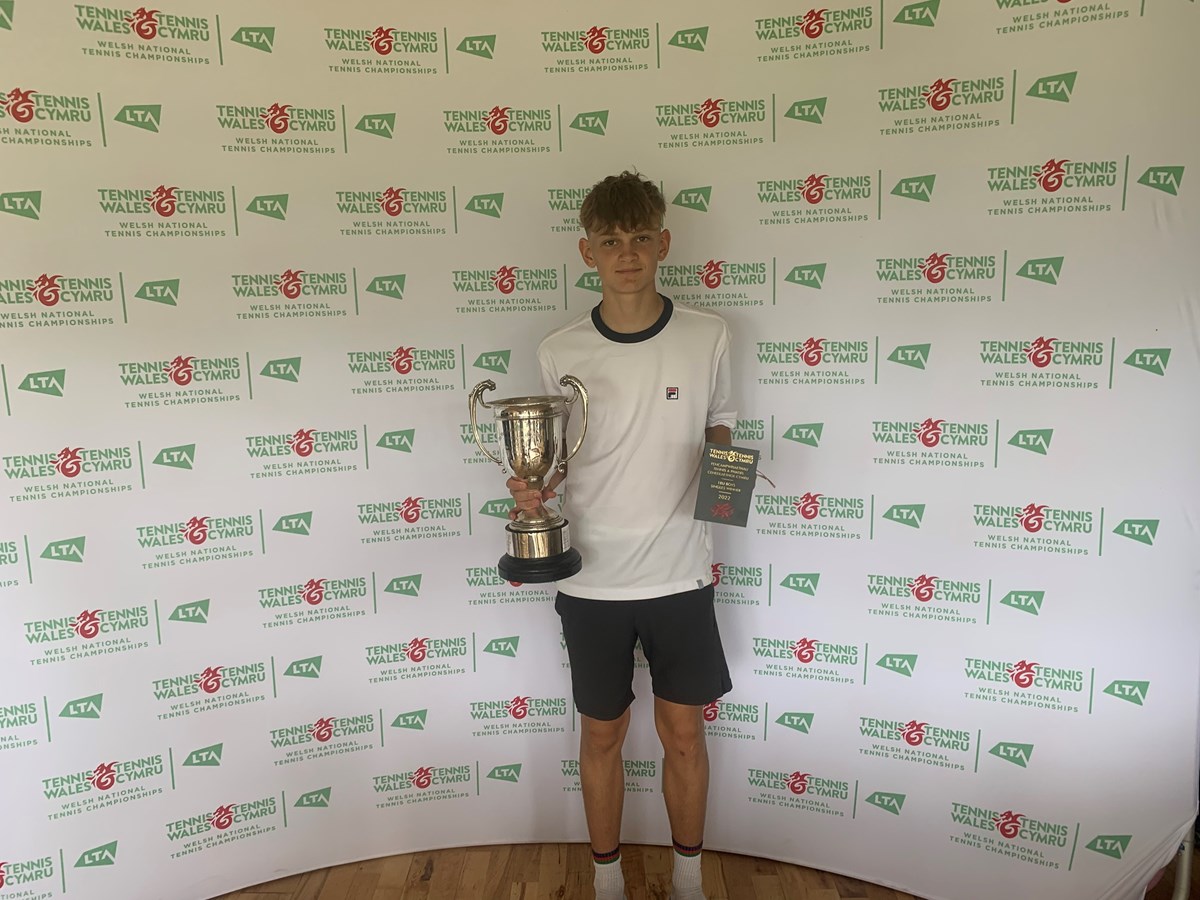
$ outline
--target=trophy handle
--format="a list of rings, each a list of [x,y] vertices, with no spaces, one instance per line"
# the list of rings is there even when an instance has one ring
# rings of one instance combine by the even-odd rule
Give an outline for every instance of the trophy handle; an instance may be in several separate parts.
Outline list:
[[[477,403],[482,405],[486,410],[491,408],[482,397],[483,391],[495,390],[496,386],[494,382],[489,379],[481,382],[473,388],[469,396],[470,421],[474,438],[480,449],[493,461],[503,468],[503,464],[486,446],[482,440],[478,429],[476,408]]]
[[[562,463],[564,465],[575,456],[581,446],[587,431],[588,419],[588,399],[587,392],[582,383],[572,375],[566,374],[558,381],[561,386],[570,386],[575,392],[575,396],[566,402],[569,406],[579,399],[582,404],[582,421],[580,433],[573,447]]]

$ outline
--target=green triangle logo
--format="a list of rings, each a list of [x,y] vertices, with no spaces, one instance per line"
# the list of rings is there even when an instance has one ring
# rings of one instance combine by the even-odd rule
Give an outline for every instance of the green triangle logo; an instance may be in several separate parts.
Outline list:
[[[781,436],[785,439],[813,447],[819,447],[823,431],[823,423],[805,423],[793,425]]]
[[[400,576],[392,579],[384,589],[386,592],[406,596],[410,596],[415,597],[419,596],[422,579],[422,574],[414,574],[416,575]]]
[[[1129,844],[1132,839],[1132,835],[1098,835],[1086,844],[1086,848],[1097,853],[1120,860],[1128,849]]]
[[[319,679],[322,665],[322,655],[310,658],[297,660],[290,663],[284,672],[284,676]]]
[[[906,798],[905,794],[882,792],[877,791],[873,793],[866,798],[866,802],[891,814],[899,816]]]
[[[1054,75],[1044,76],[1036,80],[1027,92],[1027,96],[1042,99],[1061,102],[1070,102],[1075,85],[1077,72],[1070,72]]]
[[[396,112],[388,113],[366,114],[361,117],[354,129],[362,132],[389,140],[393,138],[396,118]]]
[[[403,299],[406,278],[406,274],[396,274],[394,275],[381,275],[373,279],[366,289],[367,292],[399,300]]]
[[[189,767],[219,767],[222,761],[223,749],[223,742],[206,747],[197,749],[189,754],[181,765]]]
[[[1003,742],[998,742],[988,753],[1000,759],[1023,768],[1027,768],[1035,745],[1030,744]]]
[[[103,694],[101,693],[66,702],[58,717],[71,718],[100,719],[103,700]]]
[[[479,508],[479,514],[490,516],[506,520],[509,518],[509,513],[515,506],[515,502],[511,496],[507,497],[487,501]]]
[[[925,1],[907,5],[903,7],[893,21],[900,24],[913,25],[931,27],[935,26],[941,0],[923,0]]]
[[[289,198],[289,194],[279,194],[275,195],[262,195],[254,197],[246,208],[246,212],[282,221],[286,220]]]
[[[84,550],[86,538],[82,536],[75,538],[52,542],[47,545],[41,554],[41,558],[58,561],[80,563],[84,562]]]
[[[486,778],[518,784],[523,764],[518,763],[513,764],[496,766],[487,774]]]
[[[775,721],[777,724],[804,734],[810,733],[815,714],[808,712],[783,712]]]
[[[918,658],[916,654],[885,654],[876,662],[876,666],[909,677],[913,676]]]
[[[785,281],[797,285],[820,290],[823,286],[827,263],[820,263],[798,266],[794,267],[785,277]]]
[[[276,359],[268,361],[260,372],[262,376],[294,383],[299,381],[302,357]]]
[[[400,713],[391,724],[391,727],[415,730],[425,730],[428,709],[422,709],[415,711]]]
[[[115,865],[118,845],[117,840],[112,842],[84,851],[73,866],[76,868],[83,868]]]
[[[13,26],[14,4],[15,0],[0,0],[0,29],[8,30],[12,30]]]
[[[251,27],[247,26],[239,29],[231,36],[231,41],[265,53],[272,53],[275,36],[275,27]]]
[[[512,658],[516,658],[520,638],[517,636],[510,636],[493,639],[484,647],[483,652]]]
[[[1053,435],[1053,429],[1031,429],[1017,431],[1008,442],[1009,445],[1041,455],[1048,455],[1048,451]]]
[[[456,47],[456,51],[490,60],[494,58],[496,39],[496,34],[464,37]]]
[[[1156,537],[1159,520],[1141,519],[1125,519],[1113,529],[1113,533],[1153,547]]]
[[[464,206],[464,210],[494,218],[501,218],[504,201],[504,193],[474,195]]]
[[[925,510],[925,504],[897,504],[889,508],[882,517],[887,520],[918,529],[920,528]]]
[[[936,178],[935,174],[900,179],[892,189],[891,194],[902,198],[924,202],[931,202]]]
[[[1150,168],[1139,178],[1137,183],[1169,194],[1176,197],[1180,189],[1184,171],[1184,166],[1159,166]]]
[[[306,536],[310,534],[313,515],[311,511],[281,516],[272,529],[282,533],[298,534]]]
[[[63,397],[65,387],[65,369],[29,373],[20,383],[18,389],[25,391],[56,397]]]
[[[902,345],[895,348],[887,358],[890,361],[906,366],[922,370],[926,368],[931,347],[931,344],[920,344],[916,345]]]
[[[114,117],[114,121],[154,133],[159,133],[160,127],[162,106],[157,105],[126,105]]]
[[[1102,691],[1114,697],[1143,707],[1150,684],[1148,681],[1125,681],[1115,680]]]
[[[588,112],[581,112],[574,118],[569,127],[583,132],[604,136],[607,128],[609,113],[608,109]]]
[[[1056,286],[1061,275],[1064,257],[1032,259],[1025,262],[1017,271],[1017,276]]]
[[[204,599],[199,601],[178,605],[168,618],[171,621],[206,624],[208,619],[210,599]]]
[[[326,808],[330,806],[331,791],[331,787],[327,787],[300,795],[294,804],[294,808]]]
[[[703,212],[709,211],[712,190],[711,186],[697,187],[681,189],[671,203],[674,205]]]
[[[0,193],[0,212],[40,221],[42,191],[27,191],[19,192]]]
[[[1165,375],[1171,352],[1171,348],[1145,348],[1132,351],[1123,364],[1161,376]]]
[[[1011,591],[1000,600],[1000,604],[1035,616],[1039,616],[1044,599],[1045,591]]]
[[[820,573],[793,573],[786,576],[780,583],[781,587],[811,596],[816,595],[820,577]]]
[[[382,435],[376,445],[381,448],[408,453],[413,452],[413,442],[415,435],[415,429],[408,429],[398,431],[388,432]]]
[[[151,462],[156,465],[189,470],[193,469],[195,454],[195,444],[190,444],[161,449]]]
[[[678,30],[669,40],[667,45],[700,52],[705,51],[709,32],[709,26],[703,26],[694,28]]]
[[[176,306],[179,298],[180,284],[180,279],[170,279],[166,280],[146,282],[138,289],[134,296],[139,299],[171,306]]]
[[[602,293],[602,285],[598,273],[589,271],[582,274],[575,284],[575,287],[585,290],[597,293]]]
[[[473,364],[474,367],[502,374],[507,374],[511,355],[511,350],[497,350],[495,351],[486,351],[480,354]]]
[[[793,103],[784,114],[785,118],[819,125],[823,123],[828,97],[822,97],[805,100],[798,100]]]

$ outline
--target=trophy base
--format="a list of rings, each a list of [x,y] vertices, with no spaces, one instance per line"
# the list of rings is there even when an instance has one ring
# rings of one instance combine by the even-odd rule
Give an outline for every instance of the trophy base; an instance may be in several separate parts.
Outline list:
[[[544,583],[557,581],[576,574],[582,570],[582,559],[578,550],[571,548],[553,557],[525,559],[506,554],[498,561],[498,570],[501,577],[511,582],[526,583]]]

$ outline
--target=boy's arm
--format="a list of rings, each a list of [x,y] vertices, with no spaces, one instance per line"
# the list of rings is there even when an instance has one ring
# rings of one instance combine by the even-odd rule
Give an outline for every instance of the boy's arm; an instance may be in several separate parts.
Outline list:
[[[706,442],[721,445],[732,445],[732,436],[730,427],[722,424],[705,428],[705,436]]]

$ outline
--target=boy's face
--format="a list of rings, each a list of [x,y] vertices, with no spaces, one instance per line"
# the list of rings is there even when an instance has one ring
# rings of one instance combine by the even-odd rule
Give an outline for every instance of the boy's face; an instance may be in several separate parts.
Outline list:
[[[646,226],[628,233],[617,225],[607,230],[590,232],[578,242],[582,258],[588,266],[597,269],[603,290],[611,294],[656,294],[655,279],[658,263],[667,257],[670,244],[669,230]]]

